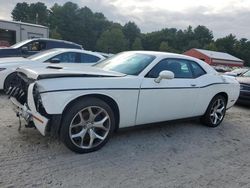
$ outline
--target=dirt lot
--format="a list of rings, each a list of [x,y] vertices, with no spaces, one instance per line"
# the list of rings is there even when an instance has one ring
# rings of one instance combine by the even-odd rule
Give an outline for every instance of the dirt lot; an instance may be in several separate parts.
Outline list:
[[[130,130],[123,130],[113,136],[107,145],[100,151],[89,154],[80,155],[71,152],[57,140],[47,137],[41,136],[37,130],[24,128],[19,133],[17,129],[18,125],[18,120],[15,116],[8,101],[6,96],[0,95],[0,187],[104,187],[220,187],[231,188],[241,187],[250,188],[250,109],[242,107],[236,106],[229,110],[223,124],[219,127],[214,129],[203,126],[197,121],[192,121],[180,123],[169,123],[167,126],[161,125],[142,127]]]

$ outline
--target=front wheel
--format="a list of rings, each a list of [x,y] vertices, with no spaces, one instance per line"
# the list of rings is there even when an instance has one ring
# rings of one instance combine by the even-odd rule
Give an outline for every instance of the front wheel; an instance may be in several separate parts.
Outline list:
[[[216,127],[221,124],[225,116],[226,110],[226,98],[221,95],[216,95],[211,101],[204,116],[201,119],[202,123],[210,127]]]
[[[86,153],[98,150],[105,145],[114,130],[115,123],[114,114],[112,110],[109,105],[105,102],[97,98],[83,98],[83,100],[75,103],[68,108],[64,114],[60,135],[61,139],[68,148],[75,152],[80,153]]]

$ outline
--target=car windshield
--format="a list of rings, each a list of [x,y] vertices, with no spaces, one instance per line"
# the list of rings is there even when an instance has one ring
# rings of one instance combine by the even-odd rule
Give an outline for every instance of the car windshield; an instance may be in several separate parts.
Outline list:
[[[32,40],[30,39],[26,40],[25,40],[17,43],[11,46],[11,48],[18,48],[26,44]]]
[[[248,71],[242,75],[245,77],[250,77],[250,70]]]
[[[58,52],[58,50],[53,49],[44,51],[41,52],[28,57],[27,58],[34,61],[38,60],[42,58],[44,58],[48,56],[49,57],[53,54]]]
[[[93,66],[104,69],[105,70],[114,71],[129,75],[137,75],[141,73],[156,57],[155,56],[141,53],[139,53],[123,52],[105,60],[104,60],[97,64],[93,65]]]

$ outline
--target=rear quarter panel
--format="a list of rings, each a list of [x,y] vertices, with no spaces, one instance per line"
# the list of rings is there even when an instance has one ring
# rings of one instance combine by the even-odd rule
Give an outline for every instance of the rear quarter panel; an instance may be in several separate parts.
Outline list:
[[[227,108],[229,108],[234,105],[237,100],[238,99],[240,86],[236,79],[232,77],[228,78],[221,75],[209,74],[208,74],[200,78],[200,85],[201,87],[199,92],[199,96],[197,99],[197,108],[196,112],[197,112],[196,116],[202,115],[205,113],[208,106],[213,97],[219,93],[226,93],[228,97]],[[203,86],[207,86],[208,87],[203,87]]]

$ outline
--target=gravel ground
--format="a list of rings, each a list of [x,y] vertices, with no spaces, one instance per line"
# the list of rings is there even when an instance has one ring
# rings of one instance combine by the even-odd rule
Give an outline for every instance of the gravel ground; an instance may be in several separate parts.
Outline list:
[[[239,187],[250,188],[250,109],[242,107],[236,106],[229,110],[225,119],[221,126],[217,128],[210,128],[203,126],[197,121],[191,121],[179,123],[169,123],[166,125],[159,125],[143,127],[126,130],[122,130],[115,134],[104,148],[96,152],[82,155],[73,153],[57,140],[49,137],[42,137],[37,130],[33,129],[22,128],[18,133],[18,121],[13,112],[7,97],[0,94],[0,187],[108,187],[207,187],[234,188]]]

